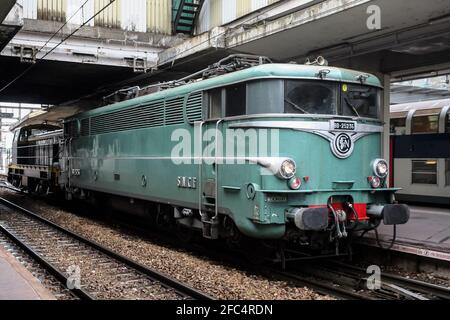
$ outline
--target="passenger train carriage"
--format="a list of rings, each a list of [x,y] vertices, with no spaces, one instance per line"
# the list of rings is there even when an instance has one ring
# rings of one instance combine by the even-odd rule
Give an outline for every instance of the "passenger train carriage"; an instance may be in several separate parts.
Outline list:
[[[391,133],[393,174],[391,178],[394,186],[403,188],[397,194],[398,200],[406,201],[425,202],[437,204],[450,205],[450,99],[437,100],[395,105],[391,106]]]
[[[382,221],[389,225],[406,223],[409,218],[409,207],[393,203],[396,190],[388,186],[388,161],[381,159],[383,123],[381,119],[381,84],[375,76],[355,71],[321,65],[267,64],[260,58],[253,60],[245,56],[236,56],[219,62],[201,73],[200,79],[193,78],[173,83],[158,92],[92,110],[64,120],[64,148],[58,185],[64,189],[68,198],[85,198],[126,211],[152,216],[155,222],[162,224],[176,224],[184,230],[199,230],[206,239],[224,238],[237,243],[241,237],[295,243],[316,253],[345,246],[355,231],[375,229]]]

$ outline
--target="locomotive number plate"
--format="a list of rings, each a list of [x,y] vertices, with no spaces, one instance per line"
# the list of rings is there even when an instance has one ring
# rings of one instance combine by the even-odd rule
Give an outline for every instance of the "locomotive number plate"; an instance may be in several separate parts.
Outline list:
[[[336,130],[351,131],[355,131],[356,129],[356,124],[355,122],[341,121],[332,121],[331,124],[331,130]]]
[[[267,196],[267,202],[274,203],[288,202],[287,201],[287,197],[285,196]]]

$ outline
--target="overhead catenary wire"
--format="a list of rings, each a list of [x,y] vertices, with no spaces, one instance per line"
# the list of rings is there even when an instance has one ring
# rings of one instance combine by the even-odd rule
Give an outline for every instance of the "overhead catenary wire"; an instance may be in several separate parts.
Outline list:
[[[36,64],[43,60],[61,45],[75,34],[82,28],[88,24],[100,14],[113,4],[117,0],[110,0],[109,3],[97,12],[91,17],[85,21],[77,28],[64,38],[57,44],[47,52],[43,56],[36,60],[36,62],[27,68],[12,80],[0,89],[0,93],[1,93],[8,88],[18,80],[22,78],[26,74],[33,68],[37,65]],[[84,6],[89,0],[86,0],[80,8],[60,27],[39,50],[36,54],[38,54],[67,24]]]
[[[67,19],[61,27],[46,41],[44,45],[40,47],[37,53],[40,53],[50,42],[50,41],[54,39],[58,33],[62,31],[65,26],[79,13],[90,0],[85,0],[85,1],[75,12],[72,16]]]

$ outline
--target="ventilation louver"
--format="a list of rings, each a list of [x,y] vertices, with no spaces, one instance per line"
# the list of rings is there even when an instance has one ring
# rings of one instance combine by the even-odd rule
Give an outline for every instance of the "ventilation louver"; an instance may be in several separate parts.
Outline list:
[[[81,124],[80,135],[83,136],[89,136],[90,134],[90,119],[89,118],[81,120]]]
[[[186,112],[189,123],[193,124],[194,122],[201,121],[202,119],[202,113],[203,93],[201,92],[196,92],[189,96],[186,106]]]

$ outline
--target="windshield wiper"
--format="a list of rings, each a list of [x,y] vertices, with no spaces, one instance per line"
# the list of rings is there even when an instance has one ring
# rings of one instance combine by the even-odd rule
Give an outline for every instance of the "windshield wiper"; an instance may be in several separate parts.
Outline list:
[[[285,97],[285,101],[292,105],[294,108],[304,113],[305,114],[309,114],[309,112],[308,112],[290,100],[286,98]]]
[[[358,114],[356,107],[351,104],[347,97],[345,97],[344,100],[347,104],[347,105],[351,107],[351,110],[355,113],[357,117],[360,117],[359,112]]]

